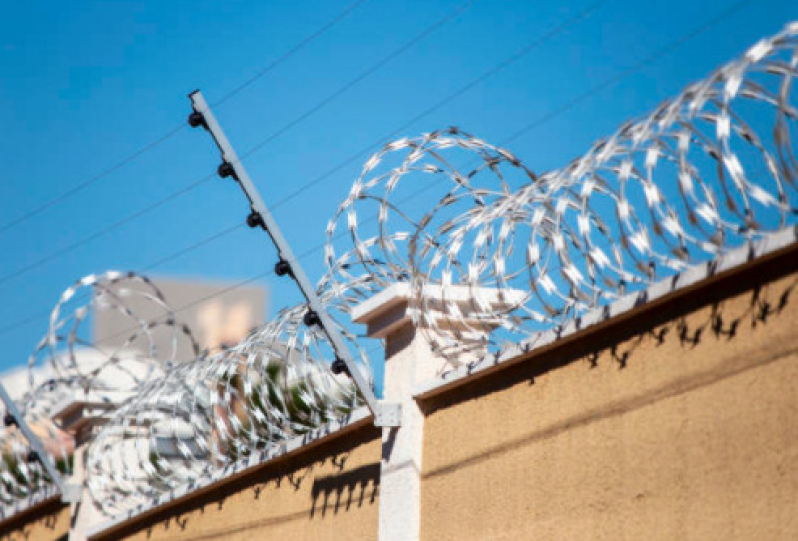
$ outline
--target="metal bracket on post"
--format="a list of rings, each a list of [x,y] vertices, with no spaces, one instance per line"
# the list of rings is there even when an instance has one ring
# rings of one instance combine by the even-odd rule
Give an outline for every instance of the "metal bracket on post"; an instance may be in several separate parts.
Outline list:
[[[4,386],[0,382],[0,398],[4,403],[8,412],[12,417],[16,425],[27,440],[36,456],[46,470],[48,474],[58,488],[61,498],[64,503],[75,503],[81,500],[82,487],[78,485],[66,483],[45,451],[43,445],[30,428],[22,414],[15,403],[8,394]]]
[[[378,409],[375,413],[375,419],[374,424],[378,427],[396,427],[401,426],[401,404],[397,403],[387,403],[381,400],[377,405]]]
[[[333,364],[333,369],[338,360],[345,362],[346,370],[355,383],[375,418],[375,426],[399,426],[400,422],[399,404],[386,404],[378,400],[356,365],[340,333],[327,313],[304,271],[258,192],[201,93],[198,89],[188,95],[192,103],[193,111],[188,120],[192,127],[202,126],[209,131],[222,155],[222,163],[217,170],[221,177],[231,176],[241,187],[250,204],[251,212],[247,218],[247,224],[251,227],[260,227],[266,231],[277,249],[279,260],[274,269],[278,275],[289,275],[295,280],[307,302],[309,310],[305,317],[306,324],[318,324],[329,340],[337,359]]]

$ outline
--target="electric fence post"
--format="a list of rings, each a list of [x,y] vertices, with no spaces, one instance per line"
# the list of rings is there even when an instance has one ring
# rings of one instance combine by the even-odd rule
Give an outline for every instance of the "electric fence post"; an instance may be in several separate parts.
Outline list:
[[[358,368],[345,343],[343,337],[328,314],[289,245],[265,204],[242,163],[235,152],[200,91],[189,94],[194,112],[189,115],[189,124],[193,127],[202,126],[210,133],[222,155],[222,161],[217,171],[221,178],[232,177],[242,189],[250,204],[251,211],[246,220],[250,227],[260,227],[268,234],[277,250],[279,259],[275,266],[275,273],[279,276],[288,276],[294,279],[308,304],[308,311],[304,317],[304,323],[309,326],[318,325],[327,337],[333,349],[336,358],[330,367],[335,374],[345,372],[351,377],[374,417],[374,425],[382,427],[396,427],[400,425],[400,405],[378,400],[368,382]]]

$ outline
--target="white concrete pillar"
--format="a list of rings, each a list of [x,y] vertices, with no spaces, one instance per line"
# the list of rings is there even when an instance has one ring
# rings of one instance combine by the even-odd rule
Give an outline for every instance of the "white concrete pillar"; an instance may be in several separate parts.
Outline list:
[[[401,404],[401,426],[397,428],[384,427],[380,486],[379,541],[414,541],[420,538],[420,499],[424,417],[411,392],[415,386],[440,374],[448,365],[444,358],[434,354],[424,333],[415,328],[408,308],[411,291],[407,283],[397,283],[355,307],[352,312],[353,321],[368,325],[368,336],[385,339],[386,343],[384,393],[385,402]],[[465,306],[474,306],[469,296],[471,290],[461,287],[452,287],[446,292],[459,297],[462,302],[460,309],[467,311]],[[493,299],[488,305],[491,310],[498,309],[503,305],[500,301],[503,297],[483,291],[477,293]],[[435,287],[424,290],[430,297],[432,307],[441,297],[441,288]]]
[[[80,500],[70,504],[71,524],[69,535],[69,541],[85,541],[87,537],[87,532],[94,526],[107,519],[94,504],[89,491],[85,486],[86,468],[86,454],[94,433],[100,425],[104,423],[103,416],[116,407],[110,402],[93,401],[83,397],[69,397],[55,407],[52,413],[52,417],[62,429],[70,433],[75,438],[75,449],[73,457],[73,472],[67,482],[80,488]]]
[[[82,445],[75,451],[74,462],[73,482],[80,483],[82,489],[80,502],[70,504],[71,520],[71,526],[69,536],[69,541],[87,541],[87,533],[90,529],[108,519],[96,506],[89,491],[84,484],[85,480],[85,475],[86,453],[88,446],[88,442]]]

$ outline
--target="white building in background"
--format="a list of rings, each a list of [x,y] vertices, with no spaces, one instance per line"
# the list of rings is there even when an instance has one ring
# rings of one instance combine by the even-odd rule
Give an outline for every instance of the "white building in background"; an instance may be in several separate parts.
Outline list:
[[[153,283],[163,295],[167,303],[175,313],[176,320],[188,326],[201,349],[212,349],[235,344],[242,340],[251,329],[263,323],[266,314],[267,294],[265,287],[255,286],[232,287],[230,283],[194,280],[152,279]],[[93,331],[95,342],[99,347],[107,348],[124,346],[127,338],[125,330],[130,328],[130,318],[121,313],[108,311],[95,319]],[[157,304],[151,302],[144,296],[125,298],[126,304],[141,319],[157,318],[163,314]],[[188,341],[182,339],[177,345],[175,359],[179,361],[194,358]],[[173,344],[156,340],[155,346],[158,351],[168,351]],[[141,288],[145,289],[142,284],[133,284]],[[123,286],[129,289],[130,283]]]

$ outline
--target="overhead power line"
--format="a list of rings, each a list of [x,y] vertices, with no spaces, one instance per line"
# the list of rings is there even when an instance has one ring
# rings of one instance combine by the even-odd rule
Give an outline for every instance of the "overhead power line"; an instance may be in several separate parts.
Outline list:
[[[324,25],[298,43],[281,56],[266,66],[234,88],[222,96],[211,105],[215,107],[222,104],[232,97],[251,85],[259,79],[274,69],[332,28],[356,9],[368,0],[357,0],[348,6]]]
[[[517,139],[532,129],[569,110],[591,97],[616,84],[677,49],[682,45],[695,38],[710,28],[726,19],[738,11],[753,0],[741,0],[734,3],[714,17],[643,58],[638,62],[596,85],[554,110],[530,122],[499,143],[506,144]]]
[[[98,238],[116,229],[141,217],[175,199],[195,189],[215,176],[210,174],[191,183],[161,199],[136,211],[85,237],[80,240],[66,246],[14,271],[0,277],[0,285],[29,272],[74,250],[89,243]]]
[[[61,194],[41,204],[37,207],[28,211],[23,215],[11,221],[0,227],[0,234],[43,213],[52,207],[68,199],[137,159],[162,143],[170,139],[184,128],[185,124],[182,123],[171,128],[165,133],[153,141],[145,145],[101,172],[84,180]]]
[[[679,37],[618,74],[609,78],[550,113],[528,124],[523,132],[519,130],[503,140],[505,142],[513,140],[522,134],[551,120],[570,109],[573,105],[568,105],[578,100],[582,101],[621,81],[631,75],[672,52],[680,46],[697,37],[711,28],[730,17],[751,0],[740,0],[719,14]],[[223,290],[194,301],[181,307],[178,311],[192,307],[239,288],[258,279],[267,277],[273,274],[273,270],[269,269]],[[327,242],[323,242],[297,256],[302,260],[323,249]],[[429,185],[412,192],[400,201],[405,202],[431,189],[435,185]],[[337,237],[348,234],[348,231],[341,231]],[[376,214],[362,223],[378,218]]]
[[[232,232],[243,228],[245,224],[242,221],[225,228],[186,246],[176,251],[172,252],[141,268],[141,272],[147,272],[168,262],[183,256],[215,241]],[[25,317],[15,322],[0,328],[0,335],[5,334],[15,329],[37,321],[40,321],[51,314],[51,310],[47,309]]]
[[[85,179],[57,196],[44,202],[21,216],[10,221],[0,227],[1,234],[45,212],[49,209],[74,196],[99,181],[130,164],[156,147],[170,139],[187,126],[182,122],[168,129],[165,133],[98,173]],[[221,97],[214,105],[219,105],[225,102],[285,62],[335,26],[368,0],[357,0],[346,7],[335,16],[315,31],[304,38],[282,55]]]
[[[234,283],[229,286],[204,296],[195,299],[173,310],[174,313],[179,313],[241,288],[258,280],[268,277],[275,274],[273,268],[269,268],[242,280]],[[135,330],[137,327],[129,327],[129,328],[119,331],[111,335],[100,338],[95,341],[98,343],[123,336]],[[323,248],[325,243],[322,243],[313,247],[298,255],[297,258],[301,260],[306,258]]]
[[[187,246],[169,254],[142,268],[143,272],[149,271],[168,262],[176,259],[201,247],[211,243],[226,235],[245,227],[245,222],[240,222],[227,227],[213,234]]]
[[[471,5],[476,0],[468,0],[435,22],[403,45],[393,51],[350,81],[274,133],[267,139],[250,148],[243,156],[250,155],[328,105],[333,101],[413,46],[429,36],[444,25],[449,22]],[[98,238],[119,227],[146,214],[172,200],[188,193],[214,176],[207,175],[164,197],[142,208],[128,216],[94,232],[82,239],[45,256],[34,262],[0,277],[0,285],[39,267]]]
[[[628,68],[598,84],[549,113],[534,120],[501,141],[501,145],[510,142],[566,112],[578,104],[632,75],[643,68],[665,56],[730,17],[752,0],[742,0],[733,4],[727,9],[690,31],[682,35]],[[310,187],[324,180],[373,148],[375,143],[368,147],[282,199],[269,207],[273,209],[286,203]],[[475,85],[474,81],[484,80],[497,71],[495,67],[490,70],[416,117],[413,119],[419,119],[425,116],[461,94]],[[0,328],[0,334],[4,334],[48,314],[50,311],[32,315],[4,327]],[[231,290],[239,288],[255,280],[269,276],[274,271],[267,271],[258,274],[228,288],[222,292],[211,295],[207,300]],[[324,247],[324,242],[299,255],[304,258]],[[177,253],[187,253],[194,248],[187,247],[164,258],[170,260],[177,257]],[[407,195],[408,199],[429,190],[432,186],[427,186]],[[603,2],[598,2],[585,9],[593,11]],[[202,245],[211,241],[206,239],[196,244]],[[212,235],[211,237],[221,236],[224,232]],[[584,18],[577,15],[575,22]],[[498,65],[507,64],[507,59]]]
[[[419,121],[427,117],[474,88],[481,83],[515,63],[551,39],[555,37],[570,27],[587,18],[610,0],[599,0],[573,15],[492,67],[434,104],[419,113],[389,133],[364,147],[334,167],[310,181],[300,186],[295,190],[272,205],[271,208],[276,209],[284,205],[309,189],[317,185],[357,160],[362,158]]]
[[[250,156],[294,127],[313,115],[369,77],[431,35],[463,12],[473,4],[475,0],[468,0],[412,38],[404,44],[387,55],[327,96],[315,105],[290,122],[284,125],[266,138],[252,146],[240,155],[240,160]]]

